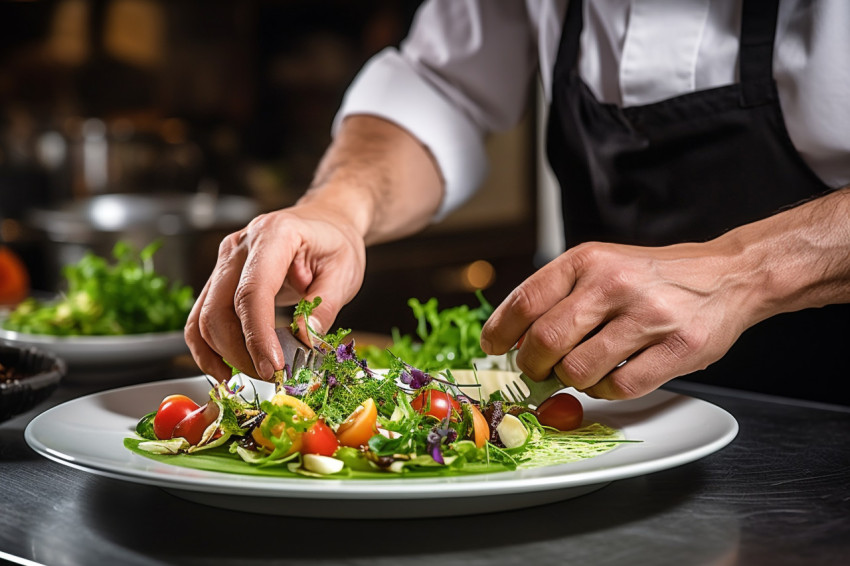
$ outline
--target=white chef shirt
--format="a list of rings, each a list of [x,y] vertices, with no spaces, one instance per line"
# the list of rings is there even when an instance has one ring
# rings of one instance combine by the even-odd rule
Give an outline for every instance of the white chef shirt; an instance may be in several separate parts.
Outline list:
[[[363,68],[347,91],[334,123],[334,131],[346,115],[371,114],[393,121],[417,137],[434,155],[445,182],[446,193],[437,219],[463,203],[482,182],[488,166],[483,142],[487,134],[512,128],[527,110],[538,70],[546,102],[550,101],[552,76],[567,0],[429,0],[422,5],[400,50],[389,48],[377,54]],[[600,101],[626,107],[646,104],[687,93],[736,83],[742,0],[586,0],[578,72]],[[837,189],[850,183],[850,0],[781,0],[779,7],[774,56],[774,73],[788,132],[801,157],[826,184]]]

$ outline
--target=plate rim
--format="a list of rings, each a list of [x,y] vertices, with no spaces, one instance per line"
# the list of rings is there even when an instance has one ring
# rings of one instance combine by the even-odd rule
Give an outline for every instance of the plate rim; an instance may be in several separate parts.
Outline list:
[[[113,374],[118,377],[131,370],[132,375],[138,374],[146,367],[154,367],[170,359],[190,352],[182,330],[119,335],[87,336],[59,336],[43,334],[30,334],[0,328],[0,343],[18,347],[29,347],[53,353],[63,359],[69,365],[69,371],[76,379],[81,378],[85,380],[100,379],[105,375]]]
[[[483,474],[429,478],[357,479],[326,479],[249,476],[213,471],[191,469],[153,461],[131,453],[133,459],[139,458],[139,466],[130,468],[103,464],[70,451],[45,444],[37,435],[44,426],[49,431],[52,416],[104,400],[108,394],[118,396],[135,392],[140,388],[168,389],[175,386],[198,384],[207,377],[202,375],[126,386],[94,393],[67,401],[36,416],[25,429],[25,441],[39,455],[63,465],[101,476],[174,490],[181,490],[213,494],[294,499],[382,499],[387,500],[432,498],[437,487],[441,496],[481,497],[525,492],[554,491],[636,477],[690,463],[716,452],[732,442],[739,430],[737,420],[725,410],[707,401],[679,393],[659,389],[642,398],[645,403],[650,396],[695,403],[718,418],[719,432],[709,441],[682,451],[648,461],[638,460],[605,468],[563,472],[582,462],[601,461],[624,446],[587,460],[532,469]],[[120,431],[122,455],[128,450],[123,446],[123,438],[130,436],[129,430]],[[630,401],[615,401],[611,403],[626,403]]]
[[[31,334],[0,328],[0,340],[12,342],[49,345],[50,344],[66,344],[100,346],[106,344],[113,345],[125,343],[168,342],[184,337],[184,330],[178,330],[118,335],[69,335]]]

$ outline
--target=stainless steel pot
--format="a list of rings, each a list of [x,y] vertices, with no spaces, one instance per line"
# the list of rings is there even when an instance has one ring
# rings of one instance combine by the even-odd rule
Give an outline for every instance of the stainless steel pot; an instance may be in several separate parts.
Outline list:
[[[218,196],[202,193],[188,195],[172,194],[109,194],[71,202],[58,208],[33,210],[29,218],[31,225],[45,235],[48,280],[54,283],[54,291],[61,285],[61,266],[78,261],[87,250],[109,258],[116,241],[125,240],[140,249],[154,240],[161,240],[164,244],[154,257],[156,270],[172,279],[192,286],[197,294],[203,286],[215,264],[219,244],[226,235],[243,227],[259,213],[259,207],[252,199],[236,196]]]

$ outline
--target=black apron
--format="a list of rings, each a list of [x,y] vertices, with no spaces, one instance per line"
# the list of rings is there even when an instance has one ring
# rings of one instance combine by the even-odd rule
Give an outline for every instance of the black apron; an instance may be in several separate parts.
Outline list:
[[[830,190],[801,159],[786,131],[772,70],[777,2],[743,2],[739,62],[740,83],[687,94],[644,106],[623,108],[599,102],[578,75],[577,64],[583,20],[581,0],[570,0],[554,70],[547,143],[548,158],[561,186],[565,234],[568,247],[588,240],[650,246],[711,239],[736,226],[762,219],[790,206],[822,194]],[[847,398],[835,398],[841,380],[850,377],[846,352],[850,327],[850,304],[777,315],[746,331],[722,360],[684,379],[796,397],[850,404]]]

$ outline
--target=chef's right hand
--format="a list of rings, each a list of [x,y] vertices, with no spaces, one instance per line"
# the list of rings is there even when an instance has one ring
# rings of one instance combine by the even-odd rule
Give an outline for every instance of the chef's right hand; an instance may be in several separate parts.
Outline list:
[[[216,266],[189,315],[184,334],[193,357],[201,370],[220,381],[230,379],[231,370],[224,360],[246,374],[268,380],[284,366],[283,354],[275,332],[275,305],[293,305],[303,298],[310,300],[319,295],[322,300],[310,318],[311,328],[324,333],[330,328],[340,309],[356,295],[362,283],[365,269],[365,246],[363,238],[343,215],[312,204],[304,204],[259,216],[245,228],[226,237],[220,245]]]

